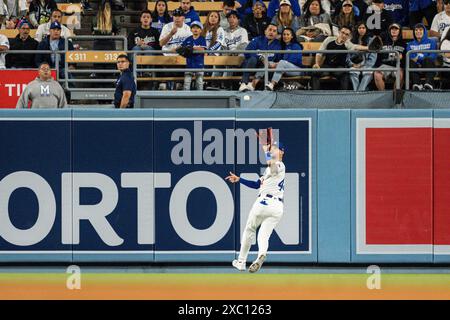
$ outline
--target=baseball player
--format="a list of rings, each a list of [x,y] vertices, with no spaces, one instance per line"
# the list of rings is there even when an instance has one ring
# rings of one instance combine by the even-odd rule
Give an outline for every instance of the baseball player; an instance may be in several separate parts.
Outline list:
[[[241,246],[238,259],[233,261],[232,265],[240,271],[245,271],[247,257],[258,226],[259,230],[257,239],[258,247],[258,258],[249,266],[249,272],[253,273],[258,271],[261,267],[265,259],[267,254],[270,235],[280,220],[283,214],[283,201],[285,174],[285,166],[282,161],[285,149],[281,142],[262,146],[266,155],[267,167],[262,177],[256,181],[250,181],[237,176],[231,172],[225,179],[233,183],[240,183],[250,188],[259,189],[259,194],[257,199],[253,205],[249,215],[241,241]]]

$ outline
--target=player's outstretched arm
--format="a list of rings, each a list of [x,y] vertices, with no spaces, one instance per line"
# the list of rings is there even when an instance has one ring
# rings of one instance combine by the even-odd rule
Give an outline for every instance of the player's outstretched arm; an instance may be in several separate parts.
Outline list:
[[[230,171],[230,175],[226,177],[225,176],[225,180],[232,182],[230,183],[234,183],[238,182],[248,187],[255,189],[259,189],[259,188],[261,184],[261,180],[254,181],[243,179],[231,172]]]
[[[230,181],[228,182],[234,183],[239,182],[240,178],[241,177],[239,177],[232,172],[229,172],[230,175],[226,177],[225,176],[225,180]]]

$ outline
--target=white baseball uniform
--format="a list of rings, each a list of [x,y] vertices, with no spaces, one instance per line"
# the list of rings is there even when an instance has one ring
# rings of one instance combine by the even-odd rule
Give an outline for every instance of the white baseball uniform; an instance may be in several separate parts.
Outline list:
[[[283,203],[285,172],[285,166],[282,161],[277,161],[272,166],[268,166],[260,180],[261,181],[258,198],[252,206],[241,241],[241,246],[238,261],[246,261],[253,240],[256,234],[257,227],[260,227],[257,238],[258,248],[258,256],[266,255],[268,250],[269,239],[274,229],[280,220],[283,214]]]

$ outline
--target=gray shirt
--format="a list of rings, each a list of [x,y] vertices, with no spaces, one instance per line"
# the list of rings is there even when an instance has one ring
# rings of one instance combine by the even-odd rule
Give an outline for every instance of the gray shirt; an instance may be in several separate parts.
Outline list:
[[[28,104],[31,100],[31,108],[62,108],[66,107],[67,103],[64,91],[60,84],[52,78],[46,81],[42,80],[38,77],[27,85],[19,99],[17,103],[16,108],[28,108]]]

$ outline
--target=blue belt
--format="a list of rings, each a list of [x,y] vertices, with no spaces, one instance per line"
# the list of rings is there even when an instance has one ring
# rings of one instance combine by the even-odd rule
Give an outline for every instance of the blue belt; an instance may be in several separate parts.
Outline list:
[[[272,199],[278,200],[283,203],[283,199],[282,198],[274,197],[274,196],[270,194],[266,194],[265,197],[270,198],[274,198]],[[259,194],[258,197],[262,195],[260,194]]]

